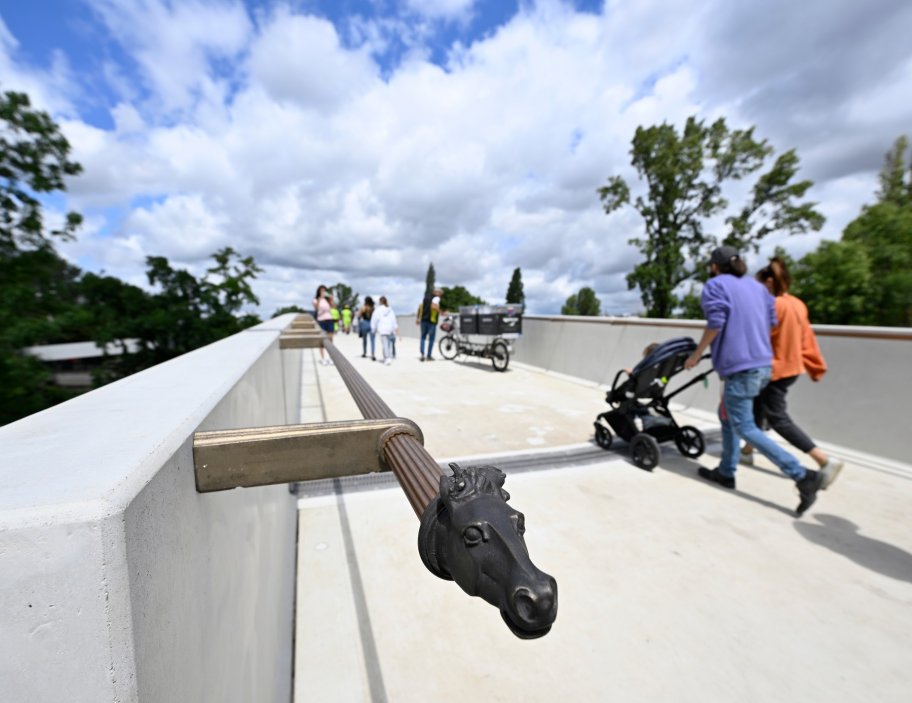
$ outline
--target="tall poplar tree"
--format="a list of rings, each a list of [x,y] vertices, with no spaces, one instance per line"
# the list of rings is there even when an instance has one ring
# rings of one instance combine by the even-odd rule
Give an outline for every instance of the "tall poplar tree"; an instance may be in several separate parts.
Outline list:
[[[512,277],[507,290],[506,297],[506,303],[524,305],[525,299],[523,286],[520,267],[517,267],[513,272]]]

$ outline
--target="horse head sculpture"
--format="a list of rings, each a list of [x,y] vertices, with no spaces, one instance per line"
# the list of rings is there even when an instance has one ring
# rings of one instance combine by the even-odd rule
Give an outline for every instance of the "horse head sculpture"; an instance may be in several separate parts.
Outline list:
[[[441,579],[454,580],[469,595],[478,596],[499,609],[504,620],[514,634],[523,639],[539,638],[550,630],[557,613],[557,585],[555,579],[540,570],[531,562],[524,538],[524,515],[506,504],[511,496],[502,488],[506,477],[504,472],[492,466],[462,468],[450,463],[454,475],[441,477],[438,497],[428,505],[422,517],[419,533],[419,552],[426,567]]]

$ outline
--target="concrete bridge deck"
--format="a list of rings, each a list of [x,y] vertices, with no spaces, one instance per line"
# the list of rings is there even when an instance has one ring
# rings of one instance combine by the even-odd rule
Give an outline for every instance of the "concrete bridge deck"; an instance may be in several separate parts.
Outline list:
[[[839,447],[823,446],[847,461],[841,477],[800,521],[792,513],[798,501],[794,486],[761,458],[756,468],[740,468],[736,492],[709,485],[695,475],[698,465],[715,466],[719,455],[718,426],[706,412],[681,410],[677,419],[706,429],[708,452],[698,460],[687,460],[668,444],[654,473],[639,470],[629,462],[622,442],[606,453],[591,444],[593,418],[604,409],[604,388],[512,364],[502,375],[484,361],[419,363],[417,339],[403,338],[392,367],[361,358],[358,337],[337,336],[337,345],[394,411],[421,424],[429,452],[438,459],[500,455],[513,505],[527,515],[527,542],[534,562],[558,580],[561,605],[551,634],[533,642],[515,639],[491,606],[428,574],[416,556],[417,520],[397,485],[377,478],[339,481],[328,491],[306,486],[299,503],[295,701],[731,701],[908,701],[912,690],[912,499],[912,466]],[[316,353],[303,353],[302,422],[360,418],[335,368],[315,365]]]

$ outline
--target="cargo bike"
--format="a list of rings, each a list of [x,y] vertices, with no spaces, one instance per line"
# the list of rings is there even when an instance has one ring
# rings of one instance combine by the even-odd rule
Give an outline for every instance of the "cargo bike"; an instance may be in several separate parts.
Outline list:
[[[513,348],[512,343],[521,335],[521,310],[507,306],[487,306],[483,308],[468,307],[460,308],[459,316],[447,315],[443,320],[439,328],[446,334],[438,342],[439,352],[444,359],[453,360],[461,355],[478,357],[491,359],[494,369],[503,373],[507,368]]]

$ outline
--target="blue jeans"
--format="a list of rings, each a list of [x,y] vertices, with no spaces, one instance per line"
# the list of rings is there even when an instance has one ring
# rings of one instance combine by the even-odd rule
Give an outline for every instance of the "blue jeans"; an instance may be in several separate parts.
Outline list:
[[[754,419],[753,404],[754,399],[769,382],[771,374],[771,367],[762,367],[738,372],[724,378],[723,400],[719,410],[719,416],[722,426],[723,449],[719,472],[725,477],[734,477],[738,462],[740,447],[739,438],[744,439],[775,464],[785,474],[794,480],[799,481],[805,477],[806,471],[800,464],[797,459],[778,445],[757,427]]]
[[[394,355],[394,335],[388,334],[383,334],[381,337],[383,356],[383,360],[392,359]]]
[[[362,337],[362,346],[363,354],[366,355],[367,351],[368,339],[370,342],[371,357],[375,357],[375,333],[368,331],[366,331]]]
[[[436,323],[422,320],[421,325],[420,352],[422,357],[425,356],[425,339],[429,338],[427,349],[427,357],[431,357],[433,353],[434,342],[437,328]]]

